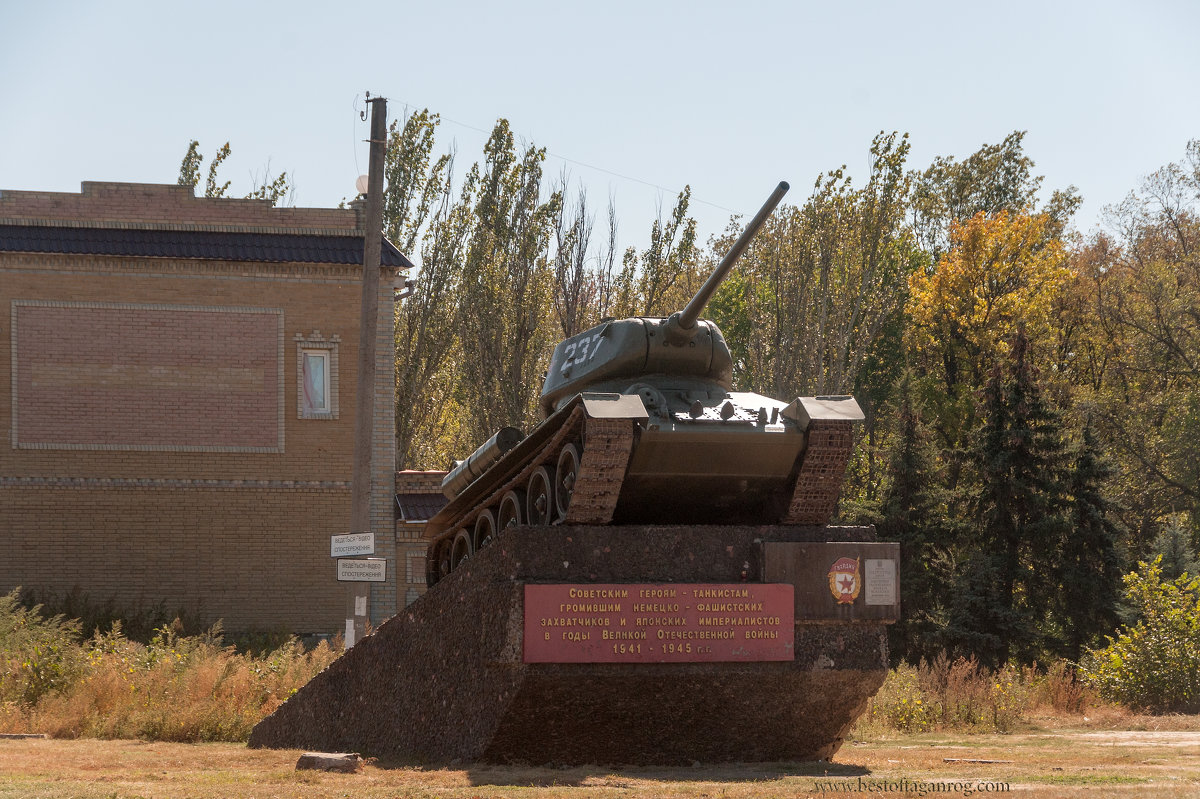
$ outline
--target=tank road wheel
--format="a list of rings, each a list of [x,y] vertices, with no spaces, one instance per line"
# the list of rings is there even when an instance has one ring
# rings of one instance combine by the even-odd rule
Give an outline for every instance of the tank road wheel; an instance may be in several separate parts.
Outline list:
[[[500,502],[497,515],[497,532],[501,533],[510,528],[522,525],[526,517],[525,510],[526,503],[524,491],[517,489],[506,492]]]
[[[437,583],[445,574],[442,567],[444,557],[446,561],[445,566],[448,571],[448,548],[446,544],[442,543],[438,543],[427,550],[426,557],[426,583],[428,588]]]
[[[496,519],[492,510],[486,509],[479,514],[476,520],[474,531],[474,544],[473,551],[477,552],[492,543],[497,533]]]
[[[561,521],[566,518],[574,487],[579,474],[580,456],[578,447],[573,443],[568,443],[563,448],[558,458],[555,479],[555,505],[557,513],[557,519]]]
[[[461,564],[470,559],[474,552],[472,539],[472,535],[467,530],[462,530],[457,533],[454,539],[451,552],[450,563],[451,570],[457,569]]]
[[[443,579],[448,576],[452,569],[452,554],[453,540],[448,538],[441,543],[438,547],[435,559],[434,567],[437,571],[438,576],[438,580]]]
[[[554,511],[553,482],[548,471],[545,467],[539,466],[531,475],[529,479],[526,500],[527,518],[530,525],[546,525],[552,522]]]

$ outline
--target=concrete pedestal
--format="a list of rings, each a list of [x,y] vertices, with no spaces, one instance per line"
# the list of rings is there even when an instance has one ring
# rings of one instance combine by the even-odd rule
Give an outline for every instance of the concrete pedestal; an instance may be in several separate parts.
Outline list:
[[[785,662],[703,663],[524,663],[522,649],[524,585],[530,583],[764,583],[763,541],[869,541],[872,528],[738,527],[530,527],[511,530],[345,654],[253,730],[250,746],[348,751],[411,762],[444,763],[451,760],[569,764],[689,764],[693,762],[808,760],[830,758],[888,671],[885,626],[877,621],[808,623],[797,614],[793,660]]]

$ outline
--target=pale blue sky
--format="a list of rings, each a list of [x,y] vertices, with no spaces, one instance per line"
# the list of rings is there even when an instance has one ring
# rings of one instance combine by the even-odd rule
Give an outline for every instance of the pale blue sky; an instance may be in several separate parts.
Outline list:
[[[1182,156],[1188,139],[1200,137],[1200,4],[1188,1],[1094,2],[624,2],[464,2],[314,3],[31,2],[0,0],[0,188],[78,191],[81,180],[174,182],[187,142],[197,137],[206,156],[228,139],[235,151],[223,174],[242,195],[265,162],[294,174],[298,206],[326,206],[352,195],[355,175],[366,170],[366,126],[355,114],[365,89],[388,97],[393,118],[408,105],[443,113],[442,147],[456,141],[462,170],[480,155],[485,133],[503,115],[517,133],[549,149],[548,173],[569,169],[598,211],[614,196],[623,243],[643,243],[657,206],[670,207],[677,189],[690,182],[702,240],[724,227],[731,210],[752,214],[779,178],[792,182],[791,202],[801,202],[820,172],[844,164],[861,180],[872,135],[882,129],[911,133],[911,166],[922,167],[938,154],[962,157],[1016,129],[1028,130],[1026,148],[1050,189],[1075,183],[1085,198],[1078,226],[1090,230],[1104,205],[1117,202],[1146,174]],[[593,165],[633,181],[555,158]]]

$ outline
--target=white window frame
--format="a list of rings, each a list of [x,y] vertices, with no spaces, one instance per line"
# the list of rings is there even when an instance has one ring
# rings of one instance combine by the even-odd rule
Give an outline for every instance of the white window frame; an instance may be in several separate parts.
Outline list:
[[[293,337],[296,344],[296,374],[297,418],[302,419],[335,419],[339,418],[338,395],[338,352],[339,336],[333,336],[327,339],[317,331],[313,331],[308,337],[298,333]],[[326,408],[306,408],[304,393],[306,356],[318,356],[323,363],[326,392],[325,396]]]

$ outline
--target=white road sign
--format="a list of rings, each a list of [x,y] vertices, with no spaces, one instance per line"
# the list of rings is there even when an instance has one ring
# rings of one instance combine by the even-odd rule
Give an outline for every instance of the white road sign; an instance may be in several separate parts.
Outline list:
[[[382,558],[352,559],[345,558],[337,560],[337,581],[366,582],[386,582],[386,560]]]
[[[372,532],[365,532],[331,536],[331,557],[335,558],[374,554],[374,536]]]

